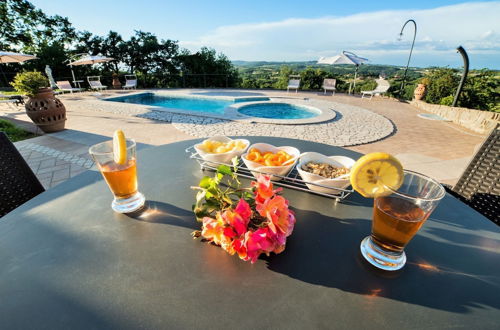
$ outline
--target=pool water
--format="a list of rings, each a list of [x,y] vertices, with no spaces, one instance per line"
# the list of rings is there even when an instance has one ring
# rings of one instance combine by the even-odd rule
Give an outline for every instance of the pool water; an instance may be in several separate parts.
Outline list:
[[[312,109],[306,107],[295,105],[283,103],[269,103],[267,104],[264,103],[260,104],[254,104],[241,107],[238,111],[244,115],[262,118],[281,119],[302,119],[315,117],[319,115],[321,111],[316,111]]]
[[[124,96],[116,98],[108,99],[107,100],[111,101],[155,106],[198,112],[207,112],[211,113],[224,114],[224,109],[228,106],[235,103],[234,101],[213,99],[195,98],[174,97],[162,96],[148,93],[138,95]]]

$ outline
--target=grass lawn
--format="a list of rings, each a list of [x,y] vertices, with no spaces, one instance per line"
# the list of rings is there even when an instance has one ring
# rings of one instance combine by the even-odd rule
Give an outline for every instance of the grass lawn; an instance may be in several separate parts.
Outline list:
[[[36,136],[35,134],[28,132],[22,129],[15,126],[15,125],[8,121],[1,119],[0,120],[0,131],[5,132],[9,139],[13,142],[15,142],[34,137]]]
[[[7,95],[5,96],[14,95],[18,95],[20,94],[15,91],[0,91],[0,94]]]

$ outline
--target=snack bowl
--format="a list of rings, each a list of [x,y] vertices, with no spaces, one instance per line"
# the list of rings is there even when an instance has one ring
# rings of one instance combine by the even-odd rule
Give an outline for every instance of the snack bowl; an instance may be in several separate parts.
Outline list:
[[[322,154],[314,152],[307,152],[302,154],[296,168],[308,188],[314,191],[336,195],[341,193],[340,189],[346,189],[350,184],[350,174],[343,175],[338,178],[334,178],[332,179],[323,177],[319,175],[303,170],[301,167],[309,162],[324,163],[337,167],[343,167],[351,169],[355,162],[355,160],[351,158],[343,156],[326,156]],[[320,185],[335,188],[337,189],[331,189],[319,186]]]
[[[228,137],[224,136],[215,136],[205,140],[201,143],[194,145],[194,148],[201,158],[205,160],[210,162],[220,163],[231,165],[231,159],[237,156],[241,156],[247,150],[250,143],[247,139],[232,139]],[[222,153],[213,153],[205,151],[203,147],[203,143],[208,140],[213,141],[223,142],[221,143],[227,143],[233,141],[241,141],[245,144],[245,148],[240,150],[236,149],[236,148],[230,151]]]
[[[300,155],[300,151],[297,148],[289,146],[283,146],[277,147],[269,144],[263,143],[257,143],[250,146],[248,150],[255,148],[263,152],[271,152],[276,153],[279,151],[284,151],[293,157],[288,161],[286,165],[280,166],[266,166],[256,162],[248,160],[246,157],[248,153],[242,154],[242,159],[245,164],[250,171],[254,170],[256,171],[263,172],[267,174],[271,174],[271,180],[274,181],[279,181],[283,178],[276,176],[272,175],[273,174],[285,177],[293,168],[297,162]],[[256,176],[260,173],[257,172],[252,172],[253,175]]]

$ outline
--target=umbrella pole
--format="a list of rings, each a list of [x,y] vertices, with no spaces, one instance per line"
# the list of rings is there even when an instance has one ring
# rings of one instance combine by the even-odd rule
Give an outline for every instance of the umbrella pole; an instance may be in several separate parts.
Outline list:
[[[357,64],[356,66],[354,79],[353,86],[353,91],[352,89],[353,94],[355,94],[355,90],[356,82],[357,74],[359,67]]]
[[[6,85],[7,88],[9,85],[9,83],[5,74],[2,68],[1,67],[0,65],[0,70],[2,73],[2,77],[3,75]]]
[[[73,70],[73,66],[71,64],[70,67],[73,79],[73,82],[74,84],[76,80],[75,75]]]

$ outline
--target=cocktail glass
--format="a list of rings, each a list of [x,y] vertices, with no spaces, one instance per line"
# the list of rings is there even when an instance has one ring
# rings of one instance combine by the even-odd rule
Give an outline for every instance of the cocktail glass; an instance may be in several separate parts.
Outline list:
[[[89,152],[92,156],[111,191],[114,195],[114,199],[111,205],[113,210],[119,213],[129,213],[140,209],[145,204],[145,198],[143,194],[138,191],[138,185],[136,163],[136,142],[132,139],[126,139],[126,153],[127,155],[125,164],[119,164],[115,162],[113,150],[113,141],[108,141],[94,145],[89,148]]]
[[[394,271],[402,268],[406,262],[405,247],[419,230],[443,197],[445,196],[445,191],[442,185],[433,179],[415,172],[404,170],[404,181],[401,187],[396,190],[386,187],[392,194],[374,199],[373,218],[371,236],[366,237],[361,243],[361,252],[365,259],[373,265],[384,270]]]

